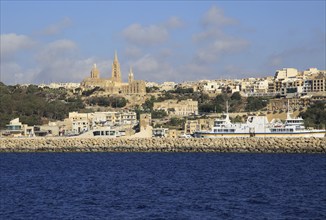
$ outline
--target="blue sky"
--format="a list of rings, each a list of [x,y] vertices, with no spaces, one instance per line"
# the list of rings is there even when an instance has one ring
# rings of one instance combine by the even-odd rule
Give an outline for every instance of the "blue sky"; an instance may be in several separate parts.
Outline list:
[[[302,70],[312,67],[326,70],[326,34],[325,1],[160,1],[154,2],[144,1],[5,1],[1,1],[1,81],[8,84],[25,83],[78,82],[89,75],[93,62],[97,64],[102,78],[110,77],[114,51],[117,50],[125,82],[131,65],[136,79],[159,82],[168,81],[178,82],[204,79],[241,78],[273,75],[277,69],[292,67]]]

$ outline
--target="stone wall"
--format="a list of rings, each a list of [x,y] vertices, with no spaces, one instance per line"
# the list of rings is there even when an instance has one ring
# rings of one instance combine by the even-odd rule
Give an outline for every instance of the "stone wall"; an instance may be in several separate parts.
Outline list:
[[[168,138],[136,138],[132,139],[120,138],[77,138],[68,137],[64,138],[0,138],[0,152],[229,152],[262,153],[326,153],[326,138],[236,138],[198,139],[194,138],[186,139],[176,138],[178,139]]]

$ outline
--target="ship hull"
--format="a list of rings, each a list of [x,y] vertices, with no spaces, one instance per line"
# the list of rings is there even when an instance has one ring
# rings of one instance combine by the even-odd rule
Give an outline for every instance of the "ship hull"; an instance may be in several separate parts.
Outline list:
[[[258,137],[266,137],[285,138],[298,138],[302,137],[304,138],[315,137],[320,138],[325,137],[325,131],[314,131],[312,132],[305,132],[285,133],[223,133],[203,132],[197,132],[193,135],[198,138],[235,138],[240,137],[238,138]]]

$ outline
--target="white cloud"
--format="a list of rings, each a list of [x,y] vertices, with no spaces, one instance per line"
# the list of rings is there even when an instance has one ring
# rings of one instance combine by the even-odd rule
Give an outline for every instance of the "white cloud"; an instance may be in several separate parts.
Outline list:
[[[233,19],[225,16],[222,10],[215,6],[212,6],[203,16],[202,21],[203,27],[202,31],[193,35],[193,42],[197,44],[198,48],[195,57],[196,60],[207,64],[210,63],[217,63],[220,57],[230,54],[240,52],[247,48],[250,44],[247,40],[228,34],[225,30],[225,26],[230,25],[237,29],[236,21]]]
[[[204,15],[201,21],[204,26],[210,26],[208,25],[219,26],[223,26],[236,24],[237,22],[235,19],[228,17],[224,15],[224,11],[216,6],[212,6]]]
[[[111,65],[107,60],[97,59],[93,57],[85,58],[80,57],[78,47],[74,41],[63,39],[44,44],[32,41],[28,36],[18,37],[15,33],[1,38],[1,42],[12,43],[11,47],[1,47],[1,81],[8,84],[25,83],[39,83],[62,82],[81,82],[84,78],[88,77],[93,64],[96,63],[100,69],[102,77],[107,78],[110,76]],[[33,53],[28,53],[24,54],[24,59],[22,60],[19,52],[24,48],[28,46],[30,41],[39,46],[34,48]],[[3,59],[3,53],[17,55],[17,57],[13,57],[13,59]]]
[[[107,61],[98,60],[93,57],[87,58],[81,58],[79,54],[78,48],[75,42],[66,39],[62,39],[50,43],[44,46],[42,50],[36,55],[37,64],[40,69],[33,77],[32,81],[40,83],[41,82],[71,82],[81,82],[84,78],[88,77],[93,64],[96,63],[102,73],[102,69],[107,68]]]
[[[179,68],[179,73],[180,71],[182,75],[187,76],[187,80],[192,79],[198,79],[198,75],[199,76],[202,78],[208,77],[212,72],[212,68],[210,66],[194,61],[183,65]]]
[[[171,16],[165,24],[166,27],[169,28],[180,28],[184,26],[184,23],[179,17],[173,16],[172,17]]]
[[[76,55],[77,50],[77,46],[76,45],[73,41],[65,39],[61,39],[63,40],[59,40],[55,41],[43,46],[42,48],[39,52],[36,57],[38,61],[45,63],[47,62],[50,63],[54,62],[57,58],[66,58],[72,55]]]
[[[194,34],[192,38],[192,39],[195,43],[199,43],[207,40],[211,40],[221,36],[223,36],[225,35],[223,31],[219,29],[215,28],[210,28],[212,29],[207,29],[204,31],[197,33]]]
[[[159,62],[152,56],[148,54],[147,54],[135,62],[133,66],[139,70],[141,72],[146,72],[144,73],[150,72],[154,72],[158,70],[159,68]]]
[[[130,58],[136,58],[141,56],[142,54],[142,49],[138,47],[132,46],[128,46],[125,50],[125,55]]]
[[[213,44],[213,47],[216,52],[223,52],[227,53],[241,51],[241,50],[249,45],[249,42],[243,39],[230,37],[229,38],[221,39],[216,39]]]
[[[165,42],[168,38],[168,31],[163,27],[157,25],[143,26],[139,24],[132,24],[123,30],[122,34],[123,36],[128,42],[143,46],[148,45],[152,45],[159,44]]]
[[[135,75],[136,78],[148,81],[162,82],[165,81],[173,81],[177,80],[180,75],[172,65],[161,57],[160,56],[156,57],[156,56],[150,54],[146,54],[146,55],[137,60],[135,60],[132,64]]]
[[[1,34],[0,39],[1,59],[6,58],[13,55],[18,52],[25,49],[32,48],[35,43],[31,38],[25,35],[18,35],[14,33],[9,33],[11,34]]]
[[[62,19],[62,20],[55,24],[53,24],[47,27],[41,31],[41,34],[48,35],[54,35],[58,34],[64,30],[72,25],[72,22],[70,18],[68,17],[66,17]]]
[[[226,37],[215,38],[217,39],[207,41],[205,45],[207,46],[200,47],[197,51],[195,56],[198,61],[205,63],[217,63],[220,57],[231,54],[243,51],[245,49],[249,46],[249,42],[246,40],[238,38],[231,37],[229,36],[224,36]]]

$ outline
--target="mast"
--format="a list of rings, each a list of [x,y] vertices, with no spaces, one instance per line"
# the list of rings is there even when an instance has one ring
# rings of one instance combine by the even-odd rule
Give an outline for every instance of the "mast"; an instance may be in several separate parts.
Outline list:
[[[228,111],[228,107],[229,109],[228,104],[228,99],[226,102],[226,116],[225,120],[229,122],[230,121]]]
[[[286,101],[288,101],[287,106],[287,120],[290,119],[291,119],[290,112],[289,99]]]

